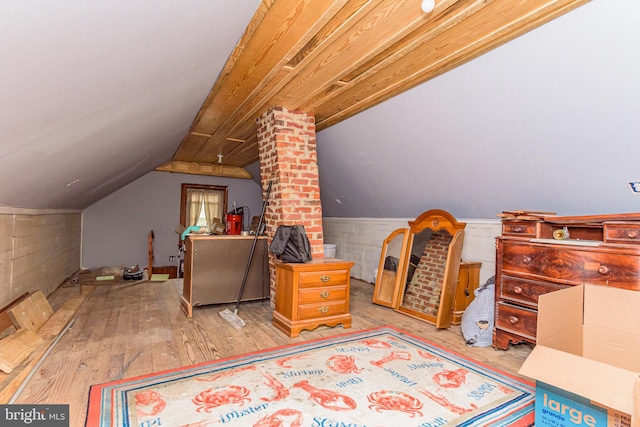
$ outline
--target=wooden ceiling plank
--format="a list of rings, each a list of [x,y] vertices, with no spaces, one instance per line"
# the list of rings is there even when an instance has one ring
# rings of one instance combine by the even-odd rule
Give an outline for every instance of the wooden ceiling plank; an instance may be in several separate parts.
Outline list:
[[[173,159],[176,160],[186,159],[190,159],[197,153],[200,148],[206,144],[210,137],[205,135],[201,135],[197,133],[188,133],[183,139],[180,145],[177,150],[174,154]]]
[[[369,61],[363,66],[359,67],[346,77],[349,81],[358,75],[366,77],[364,69],[371,66],[375,67],[369,73],[374,73],[377,69],[382,68],[401,54],[407,55],[417,45],[425,43],[432,38],[452,27],[470,15],[495,0],[446,0],[438,3],[436,9],[432,12],[431,19],[425,24],[420,25],[416,30],[408,33],[406,37],[401,37],[400,40]],[[347,86],[348,81],[339,80],[307,99],[304,106],[300,108],[306,111],[312,111],[335,94],[339,93],[339,88]],[[404,49],[399,52],[395,50],[404,45]],[[388,52],[395,51],[393,55]]]
[[[238,110],[234,113],[230,113],[229,118],[235,121],[243,126],[232,126],[229,122],[225,122],[217,134],[213,137],[212,142],[215,139],[221,139],[227,135],[232,134],[247,139],[248,135],[255,133],[255,121],[245,117],[241,119],[236,118],[235,114]],[[260,89],[266,93],[267,93],[275,87],[283,79],[288,75],[287,71],[283,70],[271,78],[273,79]],[[197,151],[198,156],[211,156],[216,147],[205,145]],[[249,100],[254,99],[258,99],[262,97],[262,93],[258,93],[253,96],[248,98]]]
[[[236,116],[235,112],[246,100],[255,98],[255,92],[260,90],[262,85],[273,80],[277,77],[283,78],[281,67],[289,61],[292,55],[303,47],[309,38],[341,9],[346,0],[308,0],[304,2],[297,0],[279,0],[277,9],[275,5],[262,20],[252,39],[243,47],[243,55],[235,61],[235,66],[207,108],[211,113],[204,113],[203,118],[193,127],[200,132],[210,132],[214,135],[210,141],[216,141],[227,137],[231,132],[226,129],[220,132],[221,127]],[[178,160],[202,161],[201,156],[211,156],[210,150],[203,151],[201,145],[190,158],[173,157]]]
[[[253,122],[256,118],[270,107],[276,105],[272,101],[273,97],[278,93],[282,91],[295,74],[289,72],[283,75],[281,72],[275,79],[271,76],[264,79],[261,84],[250,97],[247,97],[239,107],[226,115],[226,120],[224,124],[218,127],[214,134],[215,139],[231,133],[236,134],[240,133],[253,132]],[[318,23],[322,22],[323,26],[319,27],[318,30],[326,29],[329,21],[342,10],[342,6],[336,10],[332,9],[324,15],[323,20],[319,20]],[[314,52],[326,48],[327,45],[332,44],[332,39],[326,38],[318,44]],[[297,49],[290,52],[283,58],[287,62],[301,50],[305,46],[298,46]],[[348,16],[348,20],[353,20],[355,16],[364,12],[360,10],[357,14],[344,12],[342,16]],[[369,0],[366,4],[370,9],[383,0],[377,0],[373,1]],[[305,61],[311,56],[308,52],[305,57]],[[285,67],[285,61],[281,67]],[[292,67],[286,67],[288,71]]]
[[[247,165],[251,162],[257,160],[258,156],[258,146],[256,138],[252,141],[247,141],[247,143],[240,147],[237,147],[236,149],[229,153],[229,164],[240,164]]]
[[[422,57],[427,56],[422,52],[416,52],[420,47],[449,30],[454,29],[458,31],[458,25],[463,21],[495,1],[496,0],[468,0],[470,1],[459,2],[449,8],[441,15],[430,21],[414,34],[404,39],[405,43],[401,49],[402,41],[395,46],[399,50],[391,54],[385,53],[380,55],[379,62],[370,62],[371,68],[366,70],[362,69],[355,70],[360,74],[353,73],[346,78],[352,79],[348,85],[343,86],[342,90],[327,92],[324,98],[320,97],[317,101],[310,104],[308,108],[316,112],[317,122],[325,119],[322,111],[326,109],[319,104],[326,104],[334,98],[339,96],[348,91],[353,91],[358,83],[390,68],[394,67],[393,63],[404,57],[411,57],[410,61],[415,62],[416,55]],[[405,78],[403,74],[398,78]]]
[[[325,38],[323,46],[307,56],[297,68],[304,68],[303,78],[299,74],[288,76],[271,90],[277,94],[260,97],[254,97],[251,103],[246,105],[244,110],[236,110],[237,114],[244,113],[242,117],[232,116],[227,119],[228,126],[224,126],[217,131],[221,134],[246,132],[251,125],[248,117],[255,117],[271,106],[276,105],[292,109],[298,109],[298,105],[322,92],[322,86],[332,84],[345,74],[345,70],[355,67],[369,58],[419,27],[427,19],[417,6],[414,0],[383,0],[380,4],[368,3],[366,8],[361,9],[356,13],[349,14],[350,19],[358,22],[357,37],[353,36],[353,30],[337,32],[333,37]],[[344,55],[344,51],[364,51],[364,58],[355,60],[348,55]],[[282,98],[278,98],[277,93],[284,93],[293,101],[287,102]],[[336,55],[336,45],[345,47]],[[373,37],[364,37],[373,33]],[[366,48],[358,47],[366,44]],[[372,45],[376,46],[372,53]],[[304,84],[313,80],[309,85]],[[331,49],[325,49],[330,45]],[[308,72],[313,69],[313,73]]]
[[[359,81],[345,90],[325,109],[320,106],[316,112],[317,128],[321,130],[387,99],[488,51],[585,3],[590,0],[539,1],[523,0],[515,7],[512,1],[503,0],[494,2],[455,27],[452,35],[446,32],[434,39],[435,44],[424,45],[412,52],[423,59],[435,57],[435,61],[423,65],[419,62],[406,57],[400,59],[375,75]],[[370,88],[373,84],[385,88],[375,93]],[[393,77],[399,75],[401,69],[406,74],[401,78]],[[470,35],[474,35],[474,39],[465,41]]]
[[[310,61],[304,63],[305,71],[296,75],[271,102],[274,105],[297,109],[306,104],[306,100],[313,97],[327,87],[342,79],[344,75],[356,68],[423,25],[427,18],[418,6],[416,0],[388,0],[374,10],[370,11],[358,21],[355,27],[346,32],[342,32],[331,44],[331,49],[326,49],[312,57]]]
[[[211,111],[209,108],[214,99],[220,92],[236,64],[238,59],[243,53],[246,46],[254,35],[256,30],[268,12],[275,0],[262,0],[239,41],[236,45],[216,81],[212,89],[208,95],[200,110],[196,116],[192,125],[192,130],[202,120],[206,112]]]
[[[399,41],[367,62],[343,77],[342,80],[347,83],[353,80],[357,77],[366,77],[366,73],[373,73],[387,64],[393,61],[400,56],[410,54],[412,50],[427,42],[436,36],[449,29],[479,10],[496,0],[466,0],[462,1],[454,0],[450,0],[446,2],[439,3],[438,6],[442,6],[442,12],[438,15],[434,10],[434,18],[430,20],[424,25],[415,31]]]
[[[495,0],[464,0],[445,5],[450,7],[443,8],[443,13],[435,17],[418,30],[391,47],[398,50],[390,54],[389,49],[368,63],[372,67],[366,70],[362,66],[345,77],[351,80],[348,84],[342,86],[342,90],[337,90],[333,87],[328,88],[324,93],[318,95],[316,99],[309,99],[306,106],[307,110],[316,112],[316,120],[320,121],[324,119],[321,106],[327,103],[344,92],[349,90],[359,82],[379,72],[401,58],[410,55],[415,58],[414,51],[434,38],[454,27]]]
[[[223,84],[222,83],[206,109],[213,112],[211,120],[200,120],[194,129],[200,132],[213,134],[226,119],[228,113],[236,110],[246,98],[250,96],[264,80],[269,80],[274,73],[290,60],[287,56],[299,51],[308,41],[341,7],[346,0],[279,0],[274,2],[242,50],[242,54],[237,57]]]
[[[343,85],[340,90],[327,91],[323,96],[319,96],[317,100],[310,102],[308,108],[316,112],[316,122],[320,123],[327,118],[326,111],[332,111],[330,105],[327,109],[327,103],[336,104],[339,108],[346,103],[354,103],[353,98],[347,94],[362,86],[358,85],[363,82],[376,90],[382,87],[379,82],[372,82],[368,79],[374,79],[385,70],[398,68],[393,64],[405,56],[412,63],[416,63],[414,58],[418,56],[424,59],[427,55],[423,52],[417,51],[420,47],[449,30],[459,31],[460,25],[463,21],[495,1],[496,0],[471,0],[460,2],[445,10],[443,14],[426,23],[421,29],[393,46],[399,50],[390,55],[386,52],[380,55],[378,63],[369,63],[370,69],[358,68],[358,75],[353,74],[347,77],[352,79],[348,85]],[[331,100],[338,97],[348,101]],[[364,96],[359,93],[359,97]],[[382,58],[383,54],[387,56]]]
[[[322,43],[333,35],[344,23],[349,21],[369,0],[356,0],[354,1],[349,1],[317,34],[313,36],[309,42],[288,62],[287,67],[293,70],[311,53],[317,49]]]

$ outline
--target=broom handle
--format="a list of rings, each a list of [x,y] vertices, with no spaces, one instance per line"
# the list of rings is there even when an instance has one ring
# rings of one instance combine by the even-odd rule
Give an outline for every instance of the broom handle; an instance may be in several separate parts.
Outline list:
[[[262,209],[258,225],[255,232],[255,236],[252,245],[247,265],[244,274],[242,282],[236,303],[235,312],[237,313],[241,299],[243,293],[245,288],[248,275],[251,265],[257,242],[262,225],[267,203],[268,201],[272,185],[272,181],[269,181],[265,199],[263,203]]]

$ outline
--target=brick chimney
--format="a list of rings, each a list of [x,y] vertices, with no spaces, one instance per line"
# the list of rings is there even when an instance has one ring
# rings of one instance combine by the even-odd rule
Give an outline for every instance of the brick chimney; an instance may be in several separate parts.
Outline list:
[[[260,170],[262,187],[264,191],[272,180],[271,194],[265,214],[266,233],[270,244],[274,234],[279,225],[304,225],[312,247],[312,257],[317,258],[324,257],[322,218],[316,148],[315,117],[305,112],[292,111],[279,107],[272,107],[257,119],[257,136],[259,152]],[[270,253],[270,277],[272,302],[275,289],[275,277],[274,258]]]

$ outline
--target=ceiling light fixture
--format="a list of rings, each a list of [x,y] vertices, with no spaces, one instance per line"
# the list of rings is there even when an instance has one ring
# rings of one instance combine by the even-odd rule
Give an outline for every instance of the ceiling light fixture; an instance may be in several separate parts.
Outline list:
[[[222,164],[223,163],[223,159],[224,155],[223,154],[219,154],[217,155],[218,159],[218,164]]]
[[[435,6],[435,0],[423,0],[421,4],[421,8],[424,13],[428,13],[432,12]]]

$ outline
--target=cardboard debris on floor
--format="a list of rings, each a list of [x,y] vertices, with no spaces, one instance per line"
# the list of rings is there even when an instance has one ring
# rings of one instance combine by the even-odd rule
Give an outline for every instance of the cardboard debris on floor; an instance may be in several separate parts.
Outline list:
[[[0,341],[0,370],[6,373],[10,373],[24,361],[43,341],[35,332],[25,328],[21,328],[15,332]]]
[[[44,294],[40,291],[36,291],[7,310],[8,315],[17,329],[21,328],[25,328],[35,332],[53,315],[53,310]]]
[[[582,426],[617,427],[640,426],[640,336],[640,292],[598,285],[579,285],[540,296],[538,310],[537,343],[518,373],[536,380],[536,397],[535,420],[536,426]]]
[[[0,403],[6,403],[20,393],[20,388],[29,378],[32,372],[46,355],[49,348],[53,347],[72,323],[72,319],[79,308],[94,288],[93,286],[87,286],[81,285],[79,289],[79,293],[65,301],[59,309],[54,312],[44,294],[40,291],[23,295],[4,308],[0,310],[0,325],[3,329],[4,336],[0,340],[0,371],[0,399]],[[7,319],[12,324],[7,327]]]
[[[26,359],[43,341],[36,333],[49,319],[53,314],[53,310],[42,291],[36,291],[13,302],[5,312],[15,330],[15,332],[9,334],[0,340],[0,370],[6,373],[10,373]]]

